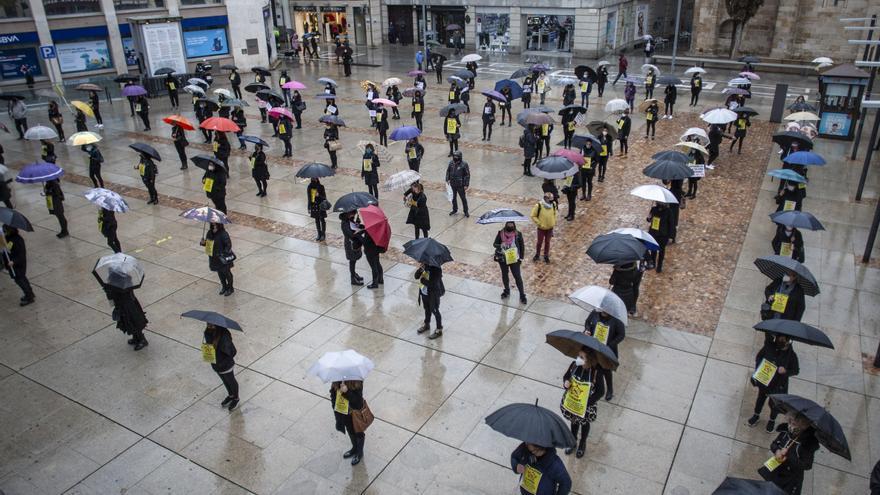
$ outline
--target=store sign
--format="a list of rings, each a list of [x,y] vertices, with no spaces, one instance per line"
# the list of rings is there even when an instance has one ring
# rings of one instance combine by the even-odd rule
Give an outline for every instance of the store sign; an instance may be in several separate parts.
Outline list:
[[[25,33],[12,33],[0,35],[0,46],[24,43],[34,43],[38,42],[38,36],[36,32],[27,32]]]
[[[168,23],[148,24],[142,25],[143,42],[146,52],[147,63],[149,68],[149,74],[162,67],[168,67],[173,69],[178,73],[182,74],[186,73],[186,67],[179,25],[173,22]]]
[[[294,11],[303,12],[314,12],[318,9],[314,6],[294,6],[293,9]]]
[[[30,72],[34,77],[42,75],[35,47],[28,48],[20,48],[4,49],[0,50],[0,79],[5,80],[24,78],[26,73]]]
[[[40,50],[41,56],[44,60],[52,59],[56,59],[56,51],[54,45],[46,45],[44,46],[40,46]]]
[[[56,48],[60,69],[62,73],[99,70],[112,68],[113,66],[106,40],[90,40],[77,42],[58,44]]]
[[[225,28],[217,28],[193,31],[184,31],[183,34],[187,58],[193,58],[228,54],[229,50]]]
[[[343,6],[332,6],[328,7],[320,7],[320,11],[323,12],[329,12],[344,13],[347,9]]]

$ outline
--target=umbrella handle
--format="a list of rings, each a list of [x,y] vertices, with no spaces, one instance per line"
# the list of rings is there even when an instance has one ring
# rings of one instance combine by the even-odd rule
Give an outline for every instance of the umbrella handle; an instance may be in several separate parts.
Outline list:
[[[11,262],[11,257],[8,251],[5,247],[2,252],[9,262]],[[9,265],[8,269],[9,269],[10,274],[14,279],[15,277],[15,273],[13,265]],[[4,240],[5,241],[5,237]]]

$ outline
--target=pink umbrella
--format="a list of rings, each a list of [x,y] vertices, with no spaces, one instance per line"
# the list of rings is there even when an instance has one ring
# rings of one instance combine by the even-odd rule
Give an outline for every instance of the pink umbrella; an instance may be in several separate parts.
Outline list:
[[[397,107],[398,105],[394,102],[390,100],[383,98],[376,98],[372,100],[372,103],[377,104],[381,104],[384,106],[393,107]]]
[[[290,119],[294,119],[293,114],[288,110],[284,108],[280,107],[273,107],[268,113],[269,116],[276,117],[284,117]]]
[[[581,166],[585,163],[585,159],[581,153],[574,150],[568,149],[560,149],[551,154],[554,156],[558,156],[563,157],[567,159],[576,165]]]
[[[760,76],[755,73],[746,71],[739,73],[739,76],[744,77],[751,80],[760,80]]]
[[[307,89],[306,85],[300,82],[296,81],[289,81],[282,86],[283,89],[302,90]]]

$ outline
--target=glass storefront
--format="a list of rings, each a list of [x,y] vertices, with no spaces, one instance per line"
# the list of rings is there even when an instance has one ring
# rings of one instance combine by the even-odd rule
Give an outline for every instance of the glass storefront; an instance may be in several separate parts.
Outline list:
[[[325,42],[333,42],[337,35],[343,35],[347,34],[348,28],[348,24],[345,13],[345,7],[321,7],[320,19],[322,22],[321,33]]]
[[[433,29],[436,33],[437,39],[441,44],[449,48],[454,48],[456,43],[460,43],[462,47],[466,43],[465,36],[465,9],[440,9],[432,7],[429,14],[433,19]],[[447,29],[451,26],[457,26],[459,29]]]
[[[505,49],[509,46],[510,40],[510,14],[478,13],[475,22],[476,45],[482,49]]]
[[[525,15],[526,25],[525,34],[526,38],[525,49],[531,51],[551,51],[570,52],[575,29],[574,16],[570,15]]]
[[[305,7],[301,6],[293,6],[294,25],[296,31],[301,38],[304,34],[317,31],[318,33],[322,32],[320,30],[318,13],[315,7],[309,6]]]

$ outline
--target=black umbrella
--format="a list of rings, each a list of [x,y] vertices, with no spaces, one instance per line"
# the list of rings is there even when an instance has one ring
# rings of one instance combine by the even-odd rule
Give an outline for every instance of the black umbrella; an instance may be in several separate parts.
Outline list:
[[[243,135],[240,140],[247,142],[260,145],[264,147],[269,147],[269,143],[257,136],[251,135]]]
[[[221,65],[220,69],[223,70],[229,70],[233,71],[237,70],[237,67],[235,65],[227,64],[223,64],[225,65]]]
[[[809,103],[801,101],[797,101],[787,107],[787,109],[793,112],[805,111],[812,112],[817,112],[818,110],[815,106]]]
[[[610,233],[597,236],[590,245],[586,251],[587,255],[597,263],[617,265],[638,261],[643,259],[647,249],[643,242],[628,234],[614,233]]]
[[[319,122],[327,124],[331,124],[344,127],[346,126],[345,122],[337,116],[333,115],[325,115],[319,118]]]
[[[821,230],[825,230],[823,226],[811,213],[795,210],[771,213],[769,216],[771,220],[776,223],[782,225],[795,228],[814,231]]]
[[[591,67],[584,65],[580,65],[575,68],[574,72],[577,78],[583,80],[586,73],[587,78],[594,81],[598,79],[597,73]]]
[[[568,159],[562,156],[547,156],[531,166],[531,173],[536,176],[547,179],[561,179],[575,175],[578,171],[578,167]]]
[[[206,155],[197,155],[190,158],[193,163],[198,167],[207,171],[209,165],[213,164],[217,168],[225,170],[224,165],[222,161],[212,156]]]
[[[574,135],[571,141],[571,145],[572,149],[580,149],[584,146],[587,141],[591,141],[593,144],[593,148],[598,150],[601,148],[601,144],[595,136],[589,135]],[[558,145],[562,145],[562,142],[559,142]]]
[[[5,101],[10,101],[25,100],[26,98],[25,96],[14,94],[0,94],[0,100]]]
[[[458,103],[454,103],[456,104],[451,104],[447,105],[440,109],[439,116],[444,117],[448,116],[451,111],[455,111],[456,115],[459,115],[467,110],[467,108],[464,104]]]
[[[435,63],[438,63],[442,65],[447,59],[447,57],[441,53],[433,52],[431,56],[434,61],[435,59]]]
[[[743,106],[735,109],[734,112],[738,114],[745,114],[750,116],[754,116],[759,114],[759,112],[758,112],[752,108],[747,106]]]
[[[318,178],[334,176],[335,172],[332,168],[325,164],[312,162],[314,163],[308,163],[304,165],[296,172],[295,176],[301,178]]]
[[[157,161],[161,161],[161,158],[159,154],[156,149],[151,146],[144,143],[137,142],[129,145],[130,148],[138,152],[149,156]]]
[[[655,160],[666,160],[679,161],[683,163],[687,163],[691,160],[688,155],[682,152],[674,150],[666,150],[654,154],[651,158]]]
[[[131,75],[121,75],[114,78],[113,81],[118,83],[135,82],[140,80],[141,79],[137,76]]]
[[[820,443],[831,452],[851,461],[851,456],[845,435],[839,423],[825,408],[810,400],[796,395],[784,394],[772,394],[770,397],[771,405],[787,413],[791,412],[799,414],[807,418],[810,422]]]
[[[470,79],[475,77],[475,74],[469,70],[463,69],[462,69],[453,73],[454,76],[464,79]]]
[[[761,273],[774,280],[781,278],[790,271],[797,275],[797,282],[803,289],[805,294],[811,296],[816,296],[820,292],[817,281],[808,268],[799,262],[789,257],[784,257],[777,255],[770,255],[755,259],[754,263]]]
[[[808,150],[813,148],[813,142],[807,135],[796,131],[783,131],[773,135],[772,141],[784,148],[788,148],[792,142],[797,141],[800,143],[802,150]]]
[[[677,160],[665,159],[660,159],[643,169],[643,174],[649,177],[664,180],[681,180],[693,176],[693,171],[688,165]]]
[[[668,75],[662,75],[657,80],[657,84],[662,85],[678,85],[684,83],[680,79],[674,76]]]
[[[27,218],[22,214],[16,210],[4,207],[0,207],[0,224],[6,225],[18,229],[30,232],[33,232],[33,227]]]
[[[163,67],[154,71],[154,76],[159,76],[168,74],[172,74],[176,72],[174,69],[167,67]]]
[[[509,79],[517,79],[525,77],[531,74],[533,72],[528,68],[520,68],[522,69],[518,69],[512,73]]]
[[[713,493],[713,495],[785,495],[785,492],[771,482],[730,477],[727,477],[717,489]]]
[[[284,99],[282,95],[274,91],[265,89],[256,92],[256,96],[260,99],[267,102],[274,106],[282,106],[284,103]]]
[[[579,105],[568,105],[563,107],[558,111],[558,115],[563,116],[567,114],[582,114],[587,112],[587,108]]]
[[[421,238],[406,242],[404,245],[404,253],[419,262],[431,266],[440,267],[442,264],[453,261],[450,251],[446,246],[431,238]]]
[[[179,315],[182,317],[190,318],[217,326],[226,328],[230,330],[234,330],[243,331],[239,323],[223,315],[212,311],[196,310],[191,310]]]
[[[834,349],[834,347],[828,336],[819,329],[795,320],[777,319],[769,319],[756,324],[753,328],[759,331],[785,335],[796,341],[812,345]]]
[[[564,448],[574,447],[577,441],[572,434],[568,423],[555,412],[537,405],[537,399],[535,404],[516,403],[507,405],[495,411],[485,418],[486,424],[494,430],[506,436],[531,444],[547,448],[555,447]]]
[[[352,192],[341,196],[335,203],[333,207],[333,212],[350,212],[370,205],[374,205],[378,204],[378,200],[370,194],[365,192]]]
[[[589,131],[594,135],[598,136],[601,135],[603,129],[607,129],[608,133],[613,139],[617,139],[618,134],[617,127],[604,121],[599,121],[597,120],[589,122],[586,126]]]
[[[613,370],[617,368],[619,364],[618,358],[610,347],[602,343],[594,337],[586,334],[581,331],[565,330],[557,330],[546,334],[546,342],[567,356],[573,358],[577,357],[579,351],[584,347],[596,351],[600,365],[604,368]]]
[[[252,93],[256,93],[262,90],[269,90],[270,88],[269,86],[261,83],[249,83],[244,87],[245,91]]]
[[[749,55],[741,57],[738,59],[740,62],[749,63],[759,63],[760,59],[757,57]]]
[[[263,75],[269,75],[271,74],[270,70],[264,67],[260,66],[256,66],[251,68],[251,72],[259,73]]]

